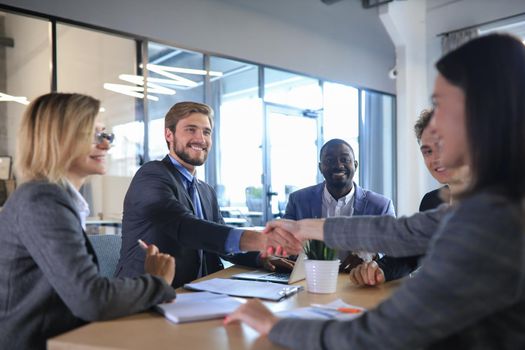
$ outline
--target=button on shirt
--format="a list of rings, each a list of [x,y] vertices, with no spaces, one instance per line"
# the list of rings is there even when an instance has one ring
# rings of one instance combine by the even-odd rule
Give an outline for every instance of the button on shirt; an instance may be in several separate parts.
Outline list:
[[[243,229],[232,228],[229,232],[225,244],[225,253],[240,253],[240,239],[243,232]],[[176,168],[183,176],[183,183],[187,191],[192,181],[199,181],[196,179],[194,180],[194,176],[183,166],[174,158],[170,154],[169,156],[172,163]],[[202,205],[200,202],[200,197],[201,196],[197,195],[197,201],[200,208],[195,208],[195,215],[199,217],[204,219]],[[200,210],[200,214],[203,216],[198,215]],[[196,204],[193,205],[196,206]]]

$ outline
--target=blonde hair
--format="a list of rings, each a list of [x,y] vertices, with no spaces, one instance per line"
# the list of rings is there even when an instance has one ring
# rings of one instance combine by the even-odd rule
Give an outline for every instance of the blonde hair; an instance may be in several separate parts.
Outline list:
[[[38,180],[45,180],[55,183],[63,183],[67,172],[72,162],[78,157],[89,153],[92,142],[95,119],[99,111],[100,101],[89,96],[79,94],[49,93],[39,97],[29,105],[23,117],[18,135],[16,170],[23,181]]]
[[[211,126],[213,129],[213,112],[212,108],[205,104],[194,102],[179,102],[172,106],[165,116],[165,129],[168,129],[174,132],[177,124],[180,120],[184,119],[193,113],[199,113],[207,116],[209,120]],[[168,147],[169,150],[169,144],[170,143],[166,142]]]

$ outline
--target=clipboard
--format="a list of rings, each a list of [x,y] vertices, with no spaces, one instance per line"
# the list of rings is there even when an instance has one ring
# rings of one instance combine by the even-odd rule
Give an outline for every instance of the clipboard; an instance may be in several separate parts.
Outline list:
[[[304,289],[302,286],[293,286],[276,283],[241,280],[237,280],[217,278],[216,278],[200,282],[185,284],[184,288],[191,290],[204,291],[238,297],[257,298],[274,301],[279,301],[295,294]]]

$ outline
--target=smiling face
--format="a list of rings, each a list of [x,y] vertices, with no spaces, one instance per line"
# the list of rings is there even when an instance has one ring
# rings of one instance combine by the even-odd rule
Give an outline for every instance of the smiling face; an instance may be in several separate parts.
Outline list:
[[[448,169],[441,165],[438,148],[437,141],[435,137],[434,133],[430,125],[424,129],[421,135],[420,143],[421,143],[420,149],[426,166],[430,173],[436,180],[442,184],[446,184],[449,183],[452,172]]]
[[[83,182],[87,176],[96,174],[101,175],[105,174],[106,170],[106,165],[105,163],[107,152],[110,148],[110,144],[108,140],[104,138],[100,143],[96,143],[95,138],[95,133],[104,131],[105,127],[96,119],[94,128],[91,147],[89,153],[80,156],[73,160],[68,171],[68,178],[75,184]]]
[[[434,110],[434,115],[430,124],[438,143],[440,161],[441,165],[447,168],[457,168],[464,165],[469,165],[469,156],[466,133],[465,96],[461,89],[449,83],[440,73],[436,79],[433,96]]]
[[[353,151],[345,144],[341,143],[327,146],[323,151],[321,155],[321,159],[319,164],[319,168],[325,179],[328,189],[336,189],[340,190],[344,189],[348,191],[347,193],[352,189],[353,183],[353,179],[357,166],[357,161],[355,161]],[[345,191],[341,194],[346,194]]]
[[[167,128],[165,130],[165,137],[170,146],[170,155],[176,159],[187,169],[193,173],[195,169],[195,166],[199,166],[205,163],[210,149],[212,145],[212,130],[209,117],[200,113],[191,113],[189,116],[179,121],[176,125],[174,132]]]

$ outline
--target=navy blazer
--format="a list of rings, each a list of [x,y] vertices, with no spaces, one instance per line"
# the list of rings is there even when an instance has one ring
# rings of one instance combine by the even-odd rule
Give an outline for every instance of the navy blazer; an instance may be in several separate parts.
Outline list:
[[[224,268],[217,253],[224,253],[225,242],[232,227],[224,225],[215,192],[211,186],[201,181],[197,181],[197,190],[199,194],[205,220],[196,217],[192,201],[183,183],[182,175],[171,162],[167,155],[162,161],[152,161],[143,165],[136,173],[125,196],[122,232],[122,245],[119,262],[116,271],[116,276],[134,277],[143,273],[145,254],[137,243],[138,238],[156,245],[160,251],[172,255],[176,260],[176,274],[172,285],[177,288],[197,278],[200,264],[198,250],[203,248],[206,268],[205,275]],[[244,254],[226,255],[222,257],[234,263],[257,267],[258,251]]]
[[[319,184],[301,189],[290,194],[284,218],[298,220],[308,218],[322,218],[322,198],[325,185],[325,181]],[[353,216],[368,215],[388,215],[395,216],[395,211],[392,201],[386,197],[377,193],[361,188],[354,183],[355,190]]]
[[[325,182],[302,189],[290,194],[289,200],[284,218],[298,220],[308,218],[322,218],[322,199]],[[354,182],[355,194],[353,216],[380,215],[386,215],[395,216],[395,211],[392,201],[386,197],[372,191],[366,190],[358,186]],[[419,257],[396,257],[384,256],[377,261],[384,273],[386,280],[390,280],[400,278],[407,275],[417,267]]]

